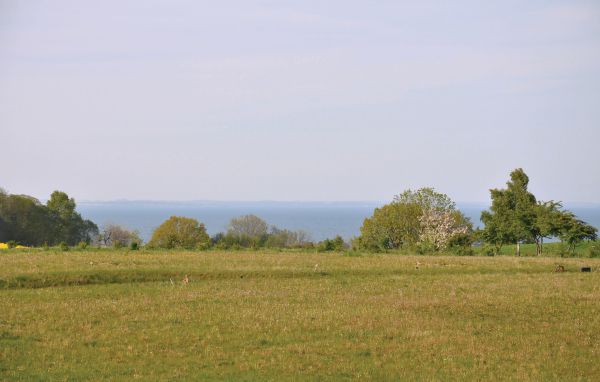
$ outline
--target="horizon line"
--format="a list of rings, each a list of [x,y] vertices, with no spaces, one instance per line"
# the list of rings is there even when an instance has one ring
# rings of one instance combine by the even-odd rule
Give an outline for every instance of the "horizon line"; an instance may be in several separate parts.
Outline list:
[[[356,204],[360,203],[377,204],[387,204],[392,201],[370,200],[275,200],[271,199],[253,200],[234,199],[230,200],[221,199],[129,199],[123,198],[121,199],[105,199],[101,200],[87,199],[78,200],[77,203],[139,203],[214,203],[218,204],[229,203],[263,203],[280,204],[287,203],[308,204],[312,203],[319,204],[341,204],[345,203]],[[490,205],[492,201],[469,201],[463,200],[454,202],[458,205]],[[580,201],[561,201],[562,204],[575,205],[587,205],[600,206],[600,202]]]

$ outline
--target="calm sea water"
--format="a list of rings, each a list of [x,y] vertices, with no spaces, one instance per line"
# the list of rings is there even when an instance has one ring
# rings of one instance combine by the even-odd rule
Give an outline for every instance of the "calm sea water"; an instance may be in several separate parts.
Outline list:
[[[231,218],[249,214],[260,216],[271,225],[292,230],[303,230],[309,233],[316,242],[339,234],[347,240],[357,235],[364,219],[372,215],[374,209],[384,203],[368,202],[202,202],[159,202],[117,201],[115,202],[78,202],[78,209],[84,217],[93,221],[100,226],[110,223],[123,225],[133,230],[138,230],[145,241],[149,239],[153,230],[172,215],[191,217],[204,223],[210,235],[225,231],[228,223]],[[600,227],[600,205],[577,205],[571,206],[565,205],[582,219],[596,227]],[[479,220],[480,212],[487,207],[482,204],[463,203],[458,206],[471,220],[476,225],[480,224]]]

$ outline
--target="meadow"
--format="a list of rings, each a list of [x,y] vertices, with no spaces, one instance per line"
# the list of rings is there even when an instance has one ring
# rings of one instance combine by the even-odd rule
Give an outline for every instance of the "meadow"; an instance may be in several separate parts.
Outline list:
[[[600,259],[543,257],[474,257],[344,253],[136,251],[121,250],[97,251],[0,250],[0,381],[75,380],[234,380],[238,381],[333,380],[600,380]],[[582,266],[592,266],[592,273],[579,272]],[[563,265],[565,272],[555,272],[557,265]]]

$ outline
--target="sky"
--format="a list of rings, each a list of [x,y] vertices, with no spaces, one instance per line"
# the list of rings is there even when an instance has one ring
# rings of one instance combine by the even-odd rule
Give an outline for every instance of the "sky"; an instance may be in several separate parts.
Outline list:
[[[531,178],[530,189],[541,199],[600,203],[600,3],[596,1],[512,1],[336,1],[126,1],[0,0],[0,186],[11,193],[29,194],[45,200],[52,191],[60,188],[79,200],[175,200],[386,201],[406,189],[431,186],[459,201],[488,202],[490,188],[503,187],[512,169],[522,167]]]

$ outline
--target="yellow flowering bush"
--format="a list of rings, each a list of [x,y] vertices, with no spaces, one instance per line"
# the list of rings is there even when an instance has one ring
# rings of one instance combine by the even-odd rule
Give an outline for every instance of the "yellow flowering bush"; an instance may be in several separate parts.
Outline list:
[[[9,247],[10,246],[6,243],[4,243],[0,242],[0,249],[8,249]],[[21,249],[28,248],[28,247],[20,245],[18,245],[14,248]]]

